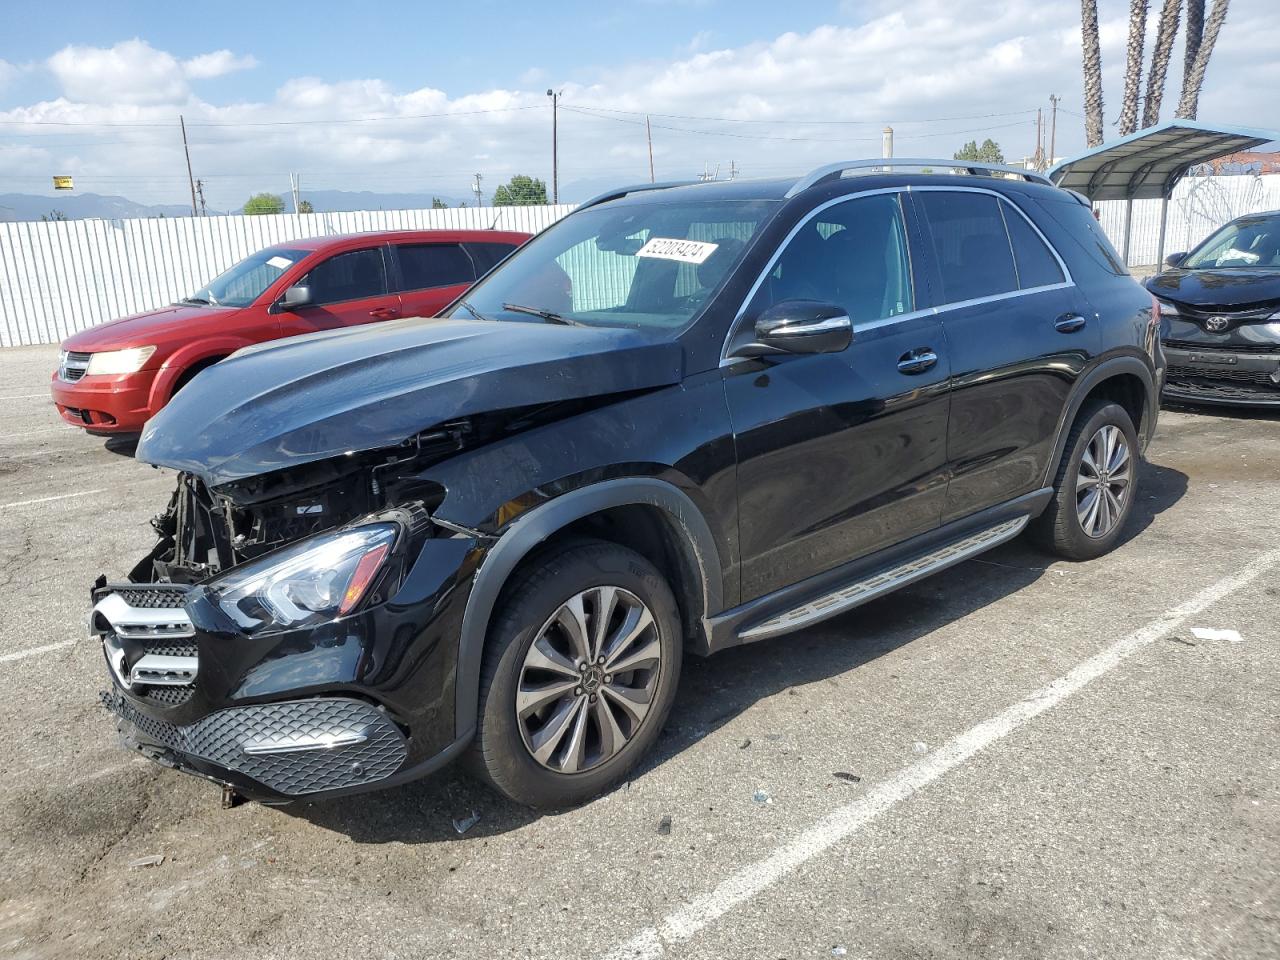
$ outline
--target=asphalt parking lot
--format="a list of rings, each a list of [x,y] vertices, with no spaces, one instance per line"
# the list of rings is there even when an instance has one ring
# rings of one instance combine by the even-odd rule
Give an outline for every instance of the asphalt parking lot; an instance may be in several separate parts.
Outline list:
[[[1021,540],[805,633],[688,663],[676,707],[656,754],[627,786],[579,810],[543,817],[508,805],[454,771],[389,792],[289,808],[220,807],[217,789],[123,753],[96,694],[107,682],[100,650],[84,633],[88,585],[99,572],[120,576],[153,542],[146,520],[164,506],[173,478],[60,423],[46,395],[54,347],[0,351],[0,682],[0,757],[0,955],[19,958],[443,957],[936,958],[1277,958],[1280,943],[1280,417],[1165,410],[1142,480],[1140,509],[1120,550],[1088,565],[1051,561]],[[1195,638],[1193,628],[1236,629],[1244,642]],[[480,818],[461,835],[454,820]]]

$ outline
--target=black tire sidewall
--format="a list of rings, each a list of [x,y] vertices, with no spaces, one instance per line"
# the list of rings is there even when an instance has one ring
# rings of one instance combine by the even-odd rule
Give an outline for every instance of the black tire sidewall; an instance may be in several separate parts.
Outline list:
[[[1132,514],[1140,478],[1141,458],[1137,432],[1127,412],[1119,404],[1108,402],[1097,406],[1074,434],[1074,440],[1056,496],[1055,550],[1073,559],[1090,559],[1105,554],[1114,548],[1122,536]],[[1077,513],[1075,485],[1083,456],[1090,442],[1099,430],[1108,425],[1114,425],[1121,430],[1129,447],[1131,467],[1129,486],[1122,508],[1121,518],[1105,536],[1094,539],[1084,532]]]
[[[598,795],[624,778],[657,740],[675,697],[682,651],[680,617],[672,591],[655,567],[633,550],[601,541],[582,541],[567,549],[544,556],[520,578],[492,619],[481,682],[481,696],[476,741],[472,753],[472,770],[512,800],[537,808],[554,808],[574,805]],[[523,660],[538,631],[564,601],[582,590],[605,585],[618,586],[636,595],[650,610],[657,626],[662,656],[653,704],[638,733],[611,759],[583,773],[560,775],[540,765],[529,753],[521,735],[514,705]]]

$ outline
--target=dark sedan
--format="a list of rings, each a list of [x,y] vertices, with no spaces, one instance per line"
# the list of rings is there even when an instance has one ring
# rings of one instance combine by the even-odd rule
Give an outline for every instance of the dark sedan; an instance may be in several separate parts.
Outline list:
[[[1176,253],[1167,258],[1168,269],[1146,282],[1161,304],[1161,332],[1168,364],[1165,398],[1194,403],[1280,407],[1280,211],[1242,216],[1221,228],[1189,253]]]

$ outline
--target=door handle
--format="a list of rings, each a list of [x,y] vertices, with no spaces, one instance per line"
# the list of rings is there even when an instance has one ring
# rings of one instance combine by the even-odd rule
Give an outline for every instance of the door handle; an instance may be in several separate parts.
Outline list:
[[[1073,314],[1069,313],[1061,316],[1055,321],[1054,325],[1056,330],[1062,333],[1071,333],[1076,332],[1084,328],[1086,324],[1085,318],[1078,314]]]
[[[376,319],[383,320],[393,319],[399,316],[399,311],[391,307],[377,307],[369,311],[369,316]]]
[[[915,348],[901,356],[897,364],[898,369],[902,374],[912,375],[922,373],[936,365],[938,357],[931,347]]]

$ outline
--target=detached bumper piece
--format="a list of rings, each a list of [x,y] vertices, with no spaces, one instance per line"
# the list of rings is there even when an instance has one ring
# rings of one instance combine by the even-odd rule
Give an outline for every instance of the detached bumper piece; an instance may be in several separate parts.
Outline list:
[[[407,755],[407,742],[399,727],[381,711],[367,702],[346,698],[321,698],[230,708],[216,711],[184,727],[151,717],[134,707],[117,688],[101,693],[103,704],[121,720],[121,732],[142,746],[161,747],[176,754],[175,764],[181,766],[184,756],[249,779],[287,798],[365,786],[389,777],[403,765]]]

